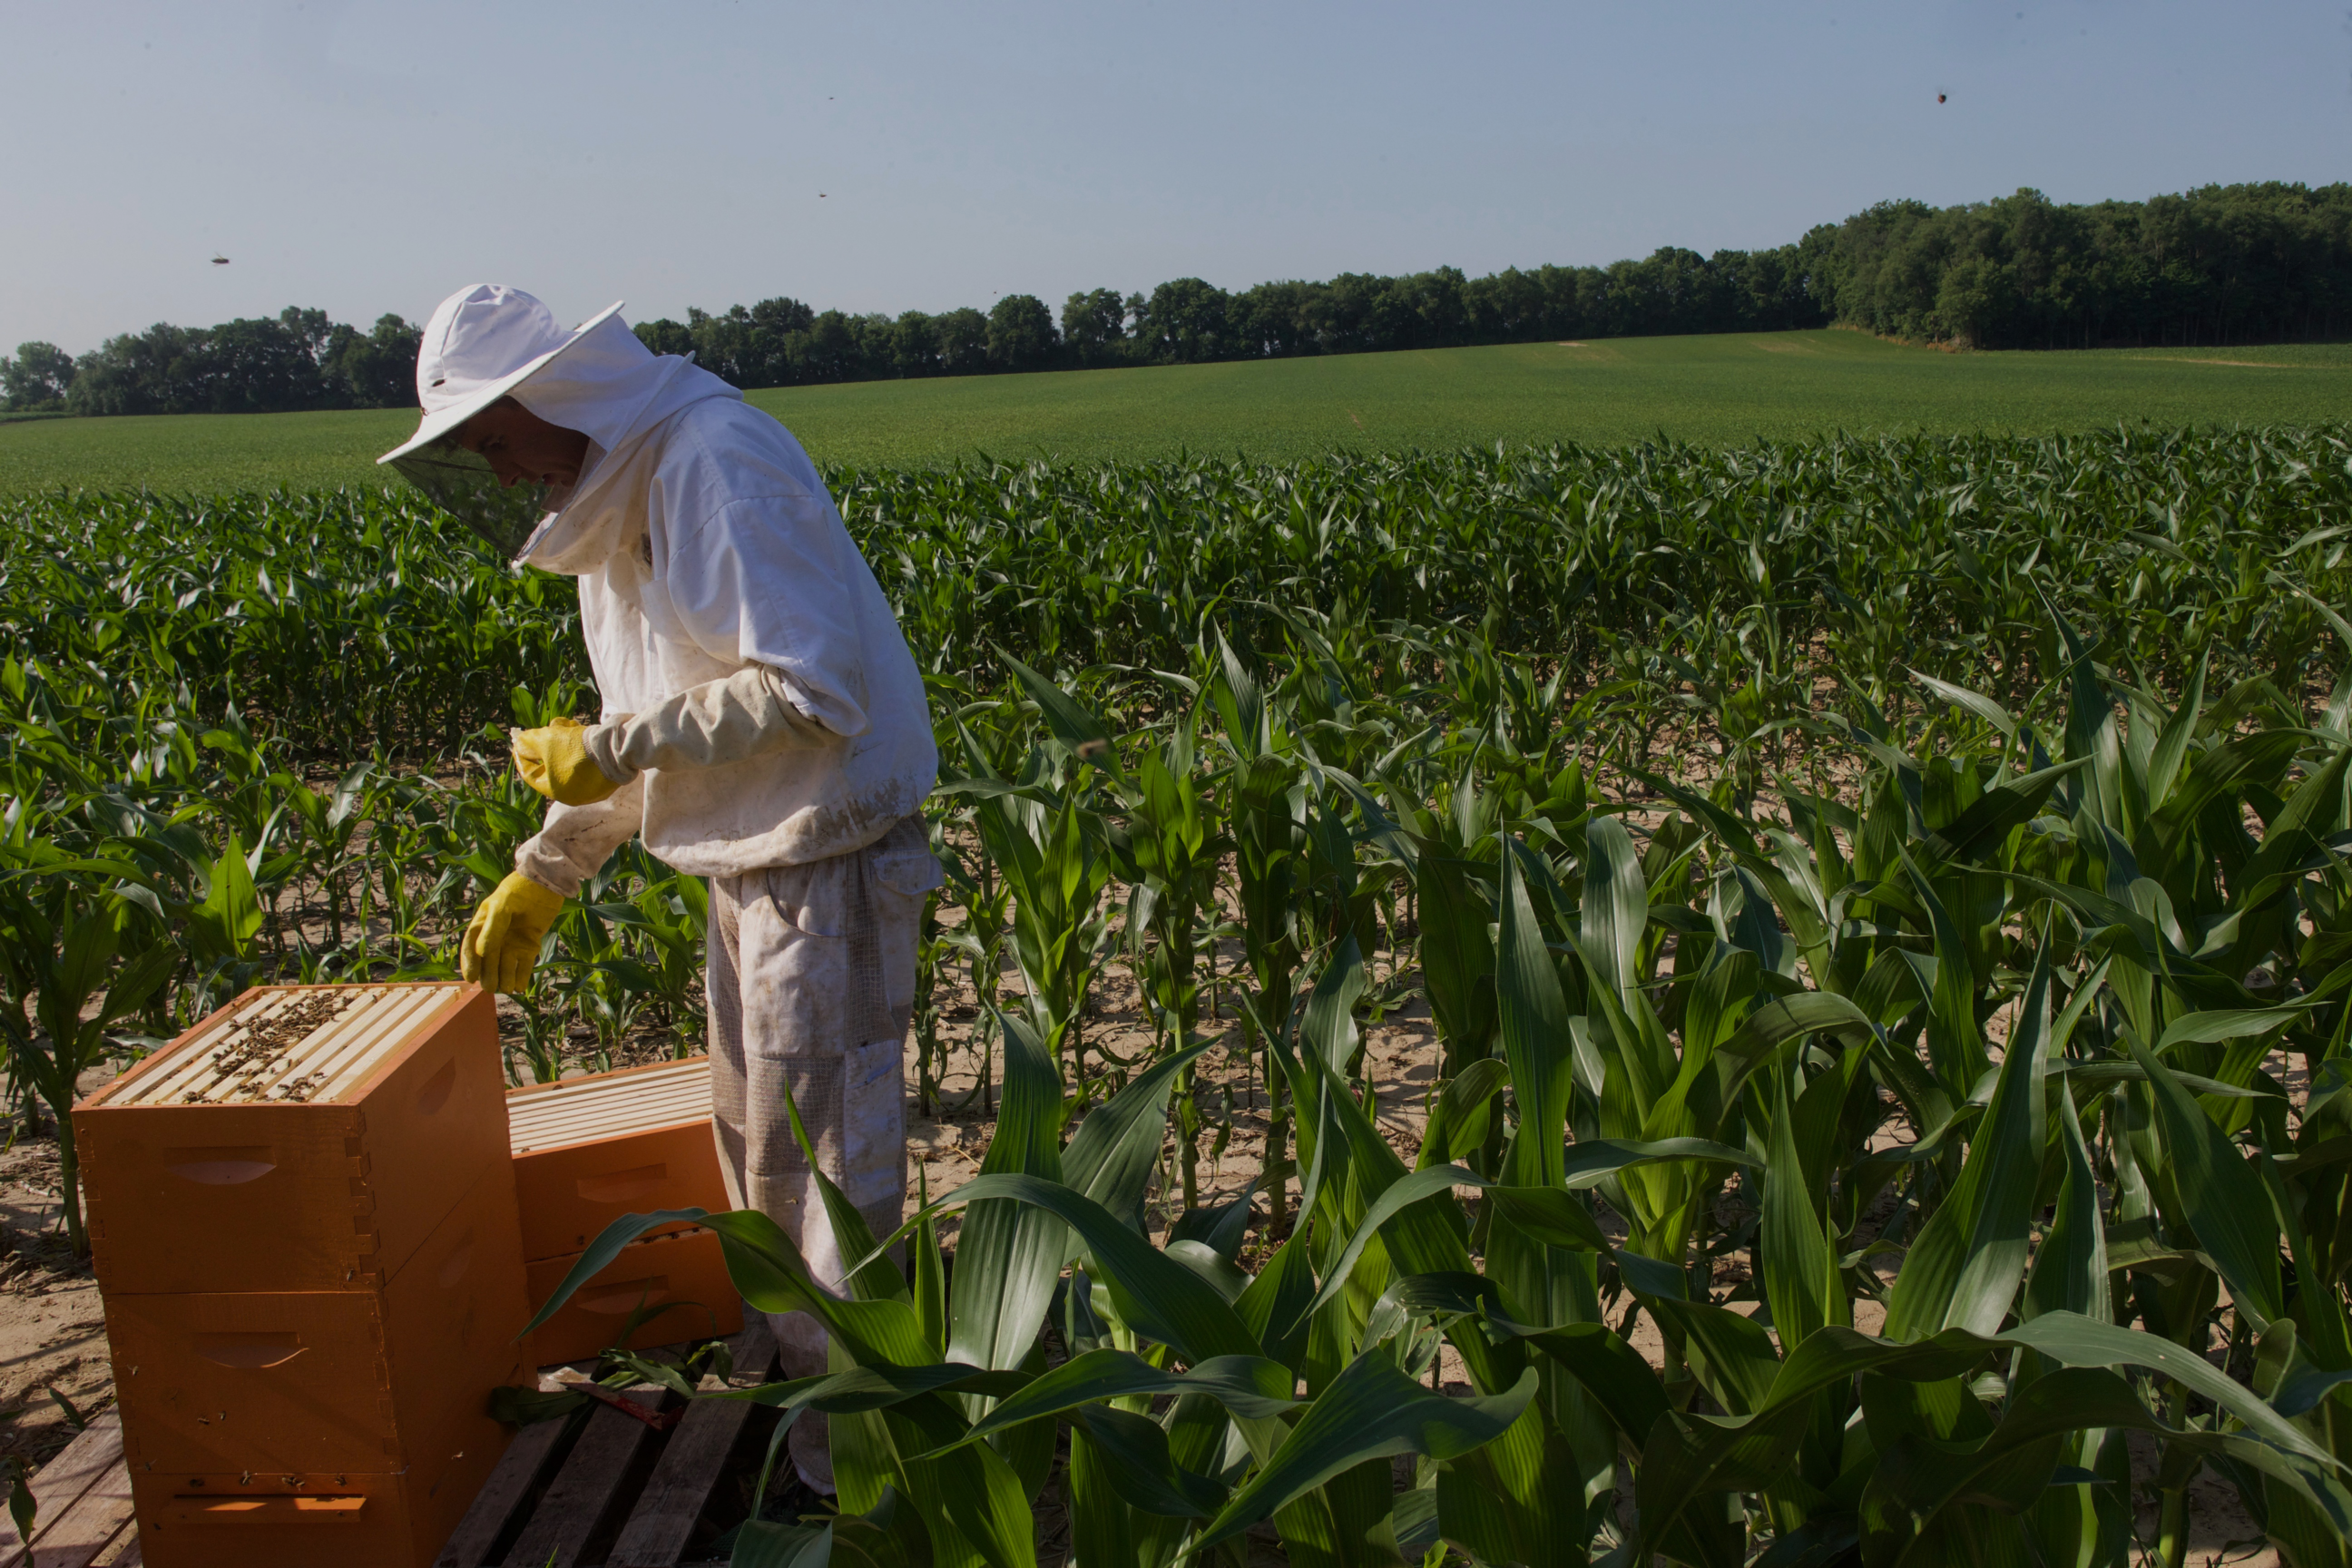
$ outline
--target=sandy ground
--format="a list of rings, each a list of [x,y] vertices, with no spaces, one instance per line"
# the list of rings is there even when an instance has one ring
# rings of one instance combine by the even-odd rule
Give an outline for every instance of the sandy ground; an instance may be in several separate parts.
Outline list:
[[[79,1424],[67,1414],[66,1404],[84,1418],[111,1404],[112,1388],[100,1294],[86,1266],[76,1264],[63,1230],[54,1138],[20,1138],[0,1156],[0,1453],[17,1454],[37,1467],[69,1444]],[[97,1073],[85,1085],[104,1080],[105,1073]]]

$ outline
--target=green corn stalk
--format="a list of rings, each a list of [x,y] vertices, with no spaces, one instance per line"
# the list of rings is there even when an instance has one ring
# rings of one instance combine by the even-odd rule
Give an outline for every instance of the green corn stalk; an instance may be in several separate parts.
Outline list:
[[[1242,932],[1255,994],[1244,1003],[1244,1038],[1259,1054],[1268,1108],[1264,1164],[1276,1227],[1283,1224],[1289,1177],[1289,1092],[1277,1067],[1278,1038],[1290,1026],[1296,977],[1305,946],[1295,900],[1304,845],[1301,813],[1305,787],[1297,763],[1281,744],[1287,739],[1265,692],[1221,633],[1217,637],[1221,668],[1209,690],[1220,720],[1226,763],[1222,788],[1235,858]]]
[[[1177,1050],[1195,1034],[1201,1013],[1195,931],[1204,910],[1214,909],[1220,859],[1223,850],[1213,797],[1204,786],[1195,763],[1195,710],[1187,708],[1164,742],[1126,769],[1108,727],[1075,697],[1020,660],[1006,658],[1057,740],[1102,773],[1118,800],[1118,819],[1108,826],[1107,842],[1115,873],[1130,886],[1126,932],[1131,958],[1140,966],[1143,990],[1163,1051]],[[1198,1140],[1202,1120],[1193,1098],[1193,1073],[1189,1063],[1180,1076],[1176,1090],[1181,1202],[1187,1210],[1198,1203]]]
[[[1033,1028],[1082,1093],[1088,1091],[1081,1045],[1073,1043],[1091,982],[1099,966],[1107,921],[1097,900],[1111,871],[1098,821],[1076,788],[1055,789],[1048,781],[1054,762],[1043,752],[1032,753],[1018,782],[998,775],[975,739],[964,732],[968,776],[943,784],[941,795],[971,798],[979,837],[1012,897],[1012,947],[1024,986],[1024,1006]]]
[[[1143,757],[1127,800],[1125,831],[1113,830],[1112,849],[1131,868],[1130,943],[1150,938],[1140,955],[1146,994],[1160,1021],[1163,1052],[1178,1049],[1193,1037],[1200,1021],[1199,947],[1193,935],[1204,910],[1214,908],[1221,848],[1214,804],[1195,773],[1189,713],[1179,731],[1159,752]],[[1190,1210],[1199,1204],[1198,1160],[1202,1117],[1194,1098],[1194,1073],[1189,1063],[1180,1075],[1175,1090],[1181,1207]]]
[[[116,1023],[142,1009],[179,968],[183,957],[144,910],[107,886],[110,879],[138,874],[129,862],[71,859],[39,843],[6,845],[0,864],[0,1029],[12,1078],[48,1107],[58,1142],[59,1205],[74,1256],[88,1257],[89,1243],[81,1210],[78,1142],[70,1116],[81,1076],[110,1055],[109,1032]]]
[[[964,955],[975,1001],[976,1020],[972,1038],[975,1082],[964,1103],[976,1098],[983,1113],[994,1109],[992,1021],[997,1016],[1003,951],[1009,929],[1012,887],[997,874],[994,861],[982,851],[969,866],[962,852],[941,836],[936,843],[949,884],[963,918],[957,925],[942,932],[942,942]]]

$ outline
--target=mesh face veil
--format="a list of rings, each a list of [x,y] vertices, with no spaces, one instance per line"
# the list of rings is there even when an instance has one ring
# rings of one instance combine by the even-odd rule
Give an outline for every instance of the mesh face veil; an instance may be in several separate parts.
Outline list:
[[[490,544],[506,562],[518,559],[550,509],[553,491],[543,484],[502,485],[487,459],[461,446],[454,434],[390,459],[390,465],[421,490],[444,512]]]

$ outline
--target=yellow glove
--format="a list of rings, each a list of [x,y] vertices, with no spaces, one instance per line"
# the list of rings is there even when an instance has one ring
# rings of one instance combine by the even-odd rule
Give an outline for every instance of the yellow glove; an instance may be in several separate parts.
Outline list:
[[[606,799],[622,786],[604,776],[584,749],[584,729],[575,721],[565,716],[542,728],[513,731],[511,751],[518,772],[532,789],[551,801],[571,805],[586,805]]]
[[[480,904],[460,940],[460,974],[498,993],[518,993],[526,987],[544,940],[564,902],[564,896],[517,872],[509,875]]]

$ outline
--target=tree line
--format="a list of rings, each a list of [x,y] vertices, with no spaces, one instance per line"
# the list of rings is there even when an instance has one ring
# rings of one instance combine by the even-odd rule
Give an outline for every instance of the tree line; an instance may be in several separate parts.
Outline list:
[[[2207,187],[2138,202],[2057,205],[2031,188],[1998,200],[1937,209],[1918,202],[1885,202],[1835,226],[1817,227],[1801,243],[1809,293],[1832,321],[1894,337],[1984,348],[2210,345],[2338,338],[2352,331],[2352,184],[2317,187],[2274,182]]]
[[[1980,348],[2221,344],[2332,338],[2352,331],[2352,185],[2271,183],[2210,186],[2140,202],[2055,204],[2037,191],[1943,209],[1910,201],[1884,203],[1777,248],[1703,254],[1673,246],[1604,267],[1545,266],[1470,278],[1454,267],[1394,277],[1349,273],[1323,281],[1275,281],[1232,292],[1193,277],[1163,282],[1148,293],[1097,289],[1069,294],[1058,313],[1030,293],[939,313],[851,313],[783,298],[636,323],[638,336],[657,353],[683,353],[743,388],[907,377],[1238,360],[1554,340],[1784,330],[1841,324],[1903,339]],[[77,359],[45,342],[27,342],[0,364],[6,407],[87,414],[216,412],[411,405],[418,330],[388,314],[367,334],[314,310],[289,309],[277,318],[125,334]]]
[[[275,318],[240,319],[209,328],[185,328],[164,324],[110,339],[98,350],[76,358],[46,342],[23,342],[12,357],[0,360],[0,388],[9,410],[58,410],[76,414],[244,413],[415,405],[415,372],[421,331],[395,314],[383,315],[370,331],[331,321],[320,309],[289,308]]]
[[[1277,281],[1231,293],[1195,277],[1171,280],[1146,293],[1101,289],[1069,294],[1056,316],[1040,298],[1009,294],[988,310],[854,315],[784,299],[638,323],[638,335],[658,353],[696,353],[698,362],[740,386],[1131,364],[1164,364],[1532,341],[1553,337],[1775,330],[1823,324],[1798,268],[1797,247],[1758,252],[1718,251],[1713,258],[1674,247],[1606,268],[1544,267],[1472,279],[1452,266],[1395,278],[1348,273],[1326,281]]]

